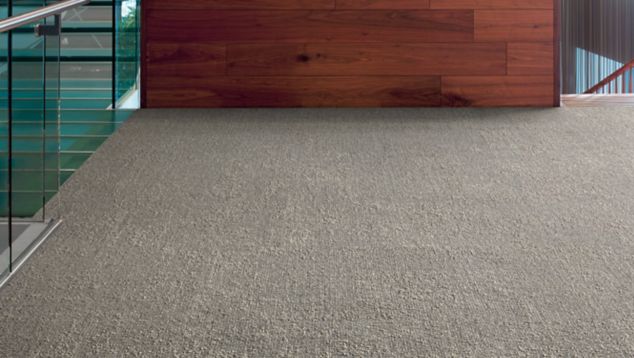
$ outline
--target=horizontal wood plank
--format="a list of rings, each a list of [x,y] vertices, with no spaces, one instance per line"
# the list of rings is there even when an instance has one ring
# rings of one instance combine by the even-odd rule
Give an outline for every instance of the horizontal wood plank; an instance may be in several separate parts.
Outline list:
[[[168,76],[197,77],[207,77],[221,75],[225,75],[225,55],[226,47],[223,45],[200,43],[153,42],[148,45],[146,50],[147,52],[147,76],[153,77]]]
[[[554,72],[554,44],[551,42],[546,42],[542,43],[508,43],[508,75],[552,75]]]
[[[449,76],[442,78],[442,84],[443,106],[473,106],[478,107],[501,106],[551,106],[553,102],[554,76]]]
[[[554,4],[554,0],[431,0],[430,7],[433,9],[553,9]]]
[[[374,44],[342,43],[338,44],[245,44],[229,45],[227,51],[228,73],[235,75],[295,75],[308,76],[336,75],[344,73],[348,75],[454,75],[487,74],[499,75],[506,73],[506,45],[502,43],[417,44]]]
[[[552,41],[554,37],[554,19],[552,11],[546,10],[475,10],[475,40],[481,41],[536,42],[545,42]]]
[[[411,42],[456,42],[473,41],[473,11],[432,11],[428,10],[402,11],[375,10],[369,11],[354,10],[340,11],[233,11],[155,10],[146,11],[147,21],[154,30],[147,32],[148,41],[195,41],[218,42]]]
[[[154,0],[144,0],[143,4],[144,10],[149,9],[168,9],[172,10],[193,9],[210,10],[208,9],[221,10],[252,10],[275,9],[335,9],[335,0],[180,0],[176,1]]]
[[[412,76],[390,77],[341,76],[331,77],[223,77],[210,81],[206,79],[187,79],[187,85],[183,86],[182,77],[153,77],[148,80],[148,85],[152,88],[147,97],[148,107],[303,107],[389,107],[412,106],[440,106],[440,78],[434,76],[420,77]]]
[[[336,5],[337,9],[408,9],[430,9],[430,0],[337,0]]]

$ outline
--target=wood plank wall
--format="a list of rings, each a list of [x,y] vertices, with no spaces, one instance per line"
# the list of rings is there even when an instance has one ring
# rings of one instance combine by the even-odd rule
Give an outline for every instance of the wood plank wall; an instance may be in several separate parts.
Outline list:
[[[178,0],[145,0],[143,12],[143,101],[145,107],[238,107],[475,106],[558,106],[555,40],[556,0]]]

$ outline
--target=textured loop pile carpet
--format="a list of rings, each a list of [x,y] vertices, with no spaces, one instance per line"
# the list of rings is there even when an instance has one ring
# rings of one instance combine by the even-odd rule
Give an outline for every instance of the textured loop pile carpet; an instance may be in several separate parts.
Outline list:
[[[340,110],[140,110],[64,185],[61,194],[63,225],[0,292],[0,355],[8,357],[161,357],[178,356],[257,357],[576,356],[625,357],[634,355],[634,108],[573,109],[439,110],[428,109]]]

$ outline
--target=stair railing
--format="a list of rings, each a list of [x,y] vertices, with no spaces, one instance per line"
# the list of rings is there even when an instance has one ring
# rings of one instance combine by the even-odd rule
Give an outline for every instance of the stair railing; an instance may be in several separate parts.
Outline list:
[[[634,60],[632,60],[623,66],[583,93],[586,94],[634,94]]]

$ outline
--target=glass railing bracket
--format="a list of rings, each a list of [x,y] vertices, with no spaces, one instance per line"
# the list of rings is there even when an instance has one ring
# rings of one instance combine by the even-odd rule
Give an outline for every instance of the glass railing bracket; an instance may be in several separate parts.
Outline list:
[[[54,15],[54,24],[39,24],[35,26],[35,33],[37,37],[46,36],[55,36],[60,35],[61,31],[61,15],[57,14],[58,15]]]

